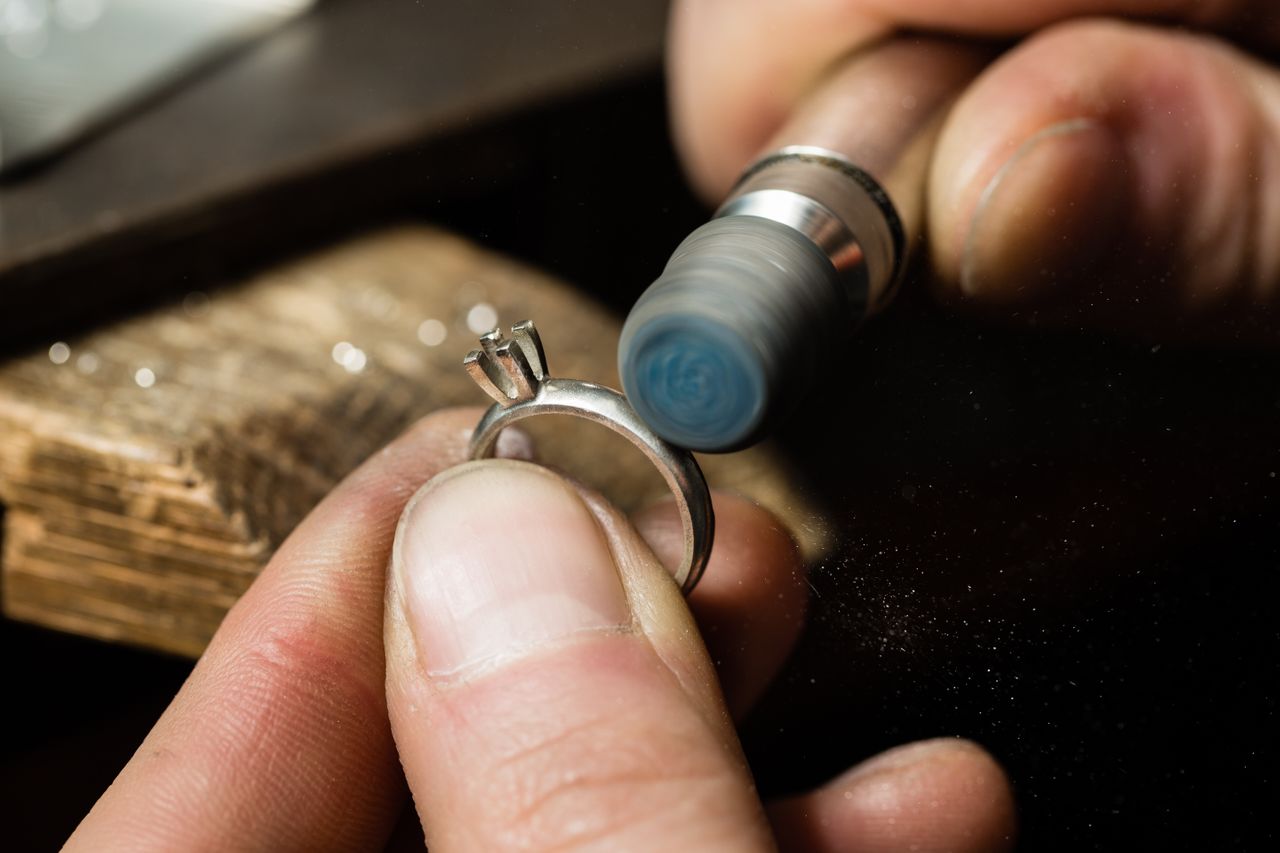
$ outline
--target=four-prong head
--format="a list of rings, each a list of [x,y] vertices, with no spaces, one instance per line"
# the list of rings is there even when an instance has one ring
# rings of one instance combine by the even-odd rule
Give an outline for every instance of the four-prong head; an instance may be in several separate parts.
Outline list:
[[[546,359],[540,338],[532,321],[526,320],[513,325],[510,339],[505,339],[498,328],[480,337],[481,349],[471,351],[464,359],[464,366],[477,384],[496,402],[504,407],[534,398],[541,384],[547,377]]]

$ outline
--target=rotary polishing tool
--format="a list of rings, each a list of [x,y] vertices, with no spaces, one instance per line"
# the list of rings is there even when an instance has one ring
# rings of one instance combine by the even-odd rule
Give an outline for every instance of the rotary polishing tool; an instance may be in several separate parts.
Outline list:
[[[825,81],[775,139],[770,153],[749,166],[712,219],[683,240],[659,277],[640,298],[626,320],[619,345],[619,368],[625,392],[639,415],[669,442],[694,450],[718,452],[743,448],[763,438],[792,410],[821,366],[836,360],[858,323],[888,303],[901,277],[919,221],[930,149],[946,107],[986,61],[986,52],[935,38],[890,41],[851,59]]]

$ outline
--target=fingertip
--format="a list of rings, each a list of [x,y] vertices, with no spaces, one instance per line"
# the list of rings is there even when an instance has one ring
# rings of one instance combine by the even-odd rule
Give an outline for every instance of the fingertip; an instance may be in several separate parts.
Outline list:
[[[802,628],[808,604],[809,582],[799,547],[787,527],[768,510],[744,498],[722,494],[715,497],[718,537],[706,574],[690,598],[690,604],[714,647],[729,666],[729,654],[736,659],[751,658],[756,669],[773,673],[789,653]]]
[[[1141,334],[1174,326],[1189,335],[1209,335],[1274,298],[1279,255],[1266,235],[1274,232],[1280,206],[1271,203],[1271,164],[1275,159],[1274,111],[1266,94],[1277,90],[1274,75],[1254,59],[1209,36],[1105,19],[1081,19],[1054,25],[1028,38],[985,71],[954,107],[935,148],[928,194],[930,245],[942,294],[981,308],[1033,307],[1046,324],[1080,323]]]
[[[717,533],[707,570],[689,600],[722,683],[729,709],[740,718],[755,702],[788,658],[802,630],[808,603],[808,581],[799,548],[786,526],[766,509],[746,499],[718,492],[714,497]],[[640,512],[633,520],[637,530],[665,565],[673,565],[680,557],[684,537],[673,502],[665,501]]]
[[[993,757],[974,742],[952,738],[938,738],[897,747],[860,764],[813,793],[778,803],[769,813],[784,845],[816,851],[855,849],[863,851],[935,850],[962,853],[1012,849],[1016,827],[1014,800],[1006,774]]]
[[[766,588],[789,595],[807,590],[799,547],[787,526],[769,510],[746,498],[723,492],[713,492],[713,504],[716,521],[716,537],[707,570],[693,594],[694,600],[706,600],[739,591],[744,592]],[[665,565],[673,565],[683,552],[683,532],[674,501],[667,499],[640,510],[633,518],[633,525]]]
[[[668,36],[667,61],[672,124],[677,145],[690,180],[701,198],[712,205],[723,199],[741,173],[785,122],[797,103],[819,82],[836,59],[893,31],[889,17],[864,3],[828,2],[796,4],[778,3],[674,2]]]
[[[1116,242],[1132,209],[1133,179],[1122,112],[1116,110],[1097,69],[1081,63],[1082,56],[1106,56],[1110,63],[1129,39],[1129,26],[1099,20],[1060,25],[1028,39],[985,71],[956,104],[943,129],[934,153],[928,191],[930,254],[937,272],[936,281],[942,297],[998,307],[1044,303],[1086,276]]]

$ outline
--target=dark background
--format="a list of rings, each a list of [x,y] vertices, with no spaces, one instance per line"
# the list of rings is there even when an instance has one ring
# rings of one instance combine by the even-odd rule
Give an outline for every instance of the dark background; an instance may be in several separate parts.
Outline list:
[[[1018,792],[1022,849],[1271,849],[1280,787],[1276,774],[1278,504],[1280,465],[1280,360],[1266,352],[1127,342],[1069,330],[1037,334],[1029,317],[1000,328],[936,308],[919,280],[857,338],[840,402],[808,403],[778,439],[807,486],[840,521],[837,552],[814,570],[809,628],[785,673],[744,728],[746,746],[765,794],[811,787],[875,751],[917,738],[954,734],[978,740],[1004,763]],[[436,223],[557,273],[623,313],[682,236],[708,215],[688,194],[668,143],[662,82],[655,72],[470,132],[521,152],[521,163],[460,192],[418,193],[317,222],[240,262],[247,268],[383,223],[414,219]],[[9,850],[49,849],[61,842],[119,770],[188,673],[191,663],[0,622],[9,724],[0,764],[0,795]],[[434,151],[399,151],[396,168],[432,169]]]

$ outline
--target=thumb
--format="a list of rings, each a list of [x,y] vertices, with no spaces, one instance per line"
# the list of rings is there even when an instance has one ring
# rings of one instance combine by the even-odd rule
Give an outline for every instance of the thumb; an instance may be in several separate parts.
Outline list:
[[[396,744],[431,850],[563,849],[586,843],[620,849],[770,849],[773,844],[702,642],[675,585],[628,524],[603,505],[588,504],[576,489],[549,471],[527,463],[488,461],[457,467],[428,483],[405,509],[393,551],[386,608],[387,700]]]

